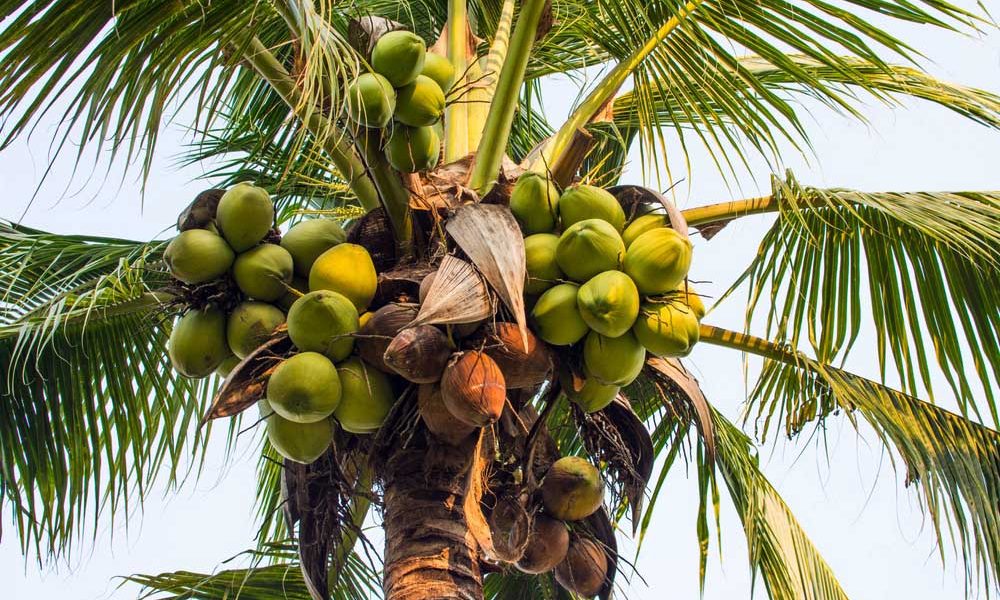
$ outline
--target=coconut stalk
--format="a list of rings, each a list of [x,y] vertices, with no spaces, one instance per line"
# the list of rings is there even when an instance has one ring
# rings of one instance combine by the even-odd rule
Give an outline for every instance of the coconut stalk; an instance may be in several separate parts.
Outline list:
[[[466,104],[469,117],[468,138],[469,148],[479,148],[490,108],[490,100],[495,94],[501,69],[507,55],[516,2],[515,0],[505,0],[501,8],[501,12],[493,42],[485,59],[475,61],[470,68],[469,81],[480,81],[468,91],[469,102]]]
[[[447,45],[447,55],[460,79],[456,81],[455,88],[467,84],[467,75],[469,55],[468,39],[469,35],[466,0],[448,0],[448,20],[446,25]],[[468,134],[469,124],[467,104],[460,102],[451,102],[446,106],[444,118],[445,133],[444,156],[444,163],[453,162],[467,155],[470,150]]]
[[[406,256],[411,252],[412,232],[412,221],[409,203],[410,196],[399,175],[389,164],[380,145],[381,138],[379,132],[371,130],[362,133],[358,140],[363,150],[367,167],[376,187],[393,229],[394,237],[401,256]]]

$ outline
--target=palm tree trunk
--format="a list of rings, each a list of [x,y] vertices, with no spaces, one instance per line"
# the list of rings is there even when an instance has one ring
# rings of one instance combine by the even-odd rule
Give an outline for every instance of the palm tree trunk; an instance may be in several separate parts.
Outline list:
[[[383,586],[386,600],[422,600],[431,599],[481,600],[483,596],[482,579],[478,556],[478,546],[467,525],[463,509],[463,493],[474,448],[467,446],[456,448],[431,443],[430,447],[407,448],[396,453],[388,462],[385,473],[385,514],[384,525],[386,540],[385,565]]]

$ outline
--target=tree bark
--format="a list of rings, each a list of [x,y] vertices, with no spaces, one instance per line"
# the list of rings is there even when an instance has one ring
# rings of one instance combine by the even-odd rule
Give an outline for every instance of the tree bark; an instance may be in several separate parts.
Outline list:
[[[422,600],[435,599],[482,600],[483,594],[478,545],[469,530],[463,510],[463,494],[475,446],[467,443],[459,448],[432,443],[428,446],[421,445],[398,451],[387,463],[385,471],[385,512],[384,525],[386,541],[385,565],[383,586],[386,600]]]

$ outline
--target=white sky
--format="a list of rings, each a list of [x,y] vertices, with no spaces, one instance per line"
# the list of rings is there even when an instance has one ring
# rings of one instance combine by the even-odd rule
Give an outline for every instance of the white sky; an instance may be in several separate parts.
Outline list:
[[[816,441],[770,443],[762,451],[763,469],[798,517],[852,598],[930,600],[967,597],[954,549],[946,548],[947,566],[942,569],[929,524],[921,517],[913,492],[905,489],[870,431],[861,441],[844,422],[831,418],[825,445]],[[220,430],[201,481],[175,494],[155,489],[128,528],[102,528],[96,540],[79,542],[73,562],[43,569],[21,557],[7,513],[0,550],[0,578],[16,600],[134,598],[139,590],[134,585],[118,589],[114,576],[179,570],[210,572],[224,560],[253,545],[252,507],[256,440],[242,440],[233,454],[226,457]],[[790,153],[785,162],[805,184],[871,190],[1000,190],[1000,135],[931,105],[910,100],[904,109],[891,110],[872,101],[867,103],[868,126],[816,107],[808,121],[817,157],[805,161]],[[149,239],[171,227],[177,213],[206,183],[193,180],[202,172],[198,168],[176,169],[174,163],[185,133],[175,125],[162,136],[159,156],[142,205],[134,181],[95,181],[62,189],[72,171],[71,156],[60,159],[50,180],[23,219],[24,224],[63,233],[85,233]],[[645,583],[636,578],[625,589],[630,599],[698,598],[698,557],[694,520],[697,509],[697,480],[676,466],[659,501],[659,509],[637,564]],[[938,77],[1000,92],[1000,35],[964,39],[922,27],[898,30],[937,62],[928,67]],[[708,295],[719,295],[748,262],[771,219],[762,217],[735,222],[709,244],[698,242],[691,277],[712,282],[699,288]],[[19,220],[45,169],[51,128],[41,127],[31,143],[19,142],[0,156],[0,186],[5,191],[0,218]],[[705,599],[749,598],[751,586],[740,522],[722,491],[722,549],[713,543]],[[745,393],[740,355],[703,344],[687,360],[709,397],[730,419],[738,419]],[[741,191],[729,192],[705,154],[693,146],[691,178],[679,187],[677,199],[682,207],[768,192],[768,173],[764,166],[738,182]],[[550,85],[544,98],[553,123],[568,110],[566,82]],[[707,317],[706,322],[736,328],[742,324],[741,296]],[[876,376],[862,338],[850,367],[863,374]],[[76,172],[77,185],[87,181],[86,173]],[[635,171],[626,179],[639,181]]]

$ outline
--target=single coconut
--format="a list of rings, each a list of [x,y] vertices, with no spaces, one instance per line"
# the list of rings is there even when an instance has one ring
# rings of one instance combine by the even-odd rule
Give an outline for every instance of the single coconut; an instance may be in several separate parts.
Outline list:
[[[517,562],[515,566],[522,572],[530,574],[542,574],[550,571],[563,561],[568,551],[570,538],[568,530],[564,522],[541,514],[536,516],[529,536],[528,543],[521,558]]]
[[[556,260],[562,272],[575,281],[584,282],[602,272],[619,269],[626,252],[625,247],[620,236],[613,226],[606,221],[599,219],[588,219],[577,222],[566,229],[560,237],[556,251]]]
[[[416,383],[432,383],[439,380],[449,360],[452,350],[447,336],[439,329],[431,325],[419,325],[415,327],[403,329],[391,341],[384,354],[384,363],[406,380]]]
[[[641,307],[639,317],[632,329],[636,338],[649,352],[662,357],[676,357],[688,355],[694,345],[699,341],[700,327],[697,313],[690,307],[680,302],[653,303],[648,301]]]
[[[288,251],[293,258],[295,275],[307,278],[314,262],[324,252],[346,240],[346,233],[336,220],[325,218],[315,218],[302,221],[291,227],[281,240],[280,245]]]
[[[237,253],[245,251],[262,241],[273,226],[275,214],[273,204],[266,190],[245,182],[237,184],[224,193],[217,208],[216,222],[224,238]]]
[[[368,251],[362,246],[345,242],[326,251],[315,260],[309,275],[309,290],[330,290],[342,294],[352,301],[359,312],[366,309],[375,295],[378,279],[374,264]]]
[[[443,115],[445,108],[445,99],[442,90],[434,80],[420,74],[413,82],[397,90],[397,102],[394,117],[398,122],[414,127],[422,127],[434,125]]]
[[[275,413],[271,412],[266,418],[266,431],[269,442],[280,455],[292,461],[304,464],[312,463],[323,455],[329,447],[333,438],[333,422],[328,418],[309,423],[300,423],[288,420]]]
[[[583,319],[577,305],[577,299],[579,286],[567,283],[554,286],[540,295],[531,312],[531,317],[535,331],[542,340],[554,345],[570,345],[582,339],[589,332],[589,327]]]
[[[573,383],[567,376],[563,381],[563,390],[568,398],[588,414],[602,410],[612,402],[620,391],[620,387],[616,385],[606,385],[591,377],[585,378],[578,389],[574,387]]]
[[[418,303],[423,304],[429,292],[438,271],[434,271],[425,276],[421,281],[418,293]]]
[[[357,357],[352,357],[340,364],[337,368],[343,392],[340,402],[333,414],[343,429],[351,433],[364,434],[373,433],[380,428],[395,401],[395,397],[389,378],[383,373],[373,368]]]
[[[565,558],[554,570],[555,579],[562,587],[576,595],[589,598],[598,595],[604,587],[607,578],[608,564],[607,557],[601,546],[589,538],[573,535]]]
[[[439,137],[433,127],[409,127],[402,125],[398,125],[393,129],[385,148],[386,157],[393,168],[404,173],[409,173],[428,170],[436,166],[439,160],[441,145]]]
[[[478,427],[486,426],[498,420],[506,403],[506,388],[503,374],[495,361],[482,351],[468,351],[456,355],[446,368],[441,378],[441,390],[445,405],[454,416],[466,424]]]
[[[532,172],[527,172],[519,177],[511,192],[510,201],[510,209],[526,234],[551,232],[555,229],[558,217],[559,191],[548,177]]]
[[[418,387],[418,409],[422,420],[433,436],[449,445],[456,446],[466,439],[475,431],[476,427],[463,422],[453,415],[444,404],[439,384],[423,384]]]
[[[358,312],[352,303],[341,294],[327,290],[320,290],[303,295],[293,304],[288,313],[288,333],[291,340],[299,350],[317,352],[334,362],[338,362],[348,357],[354,348],[354,335],[360,329]]]
[[[454,67],[450,60],[446,57],[432,52],[425,53],[425,59],[421,74],[434,80],[445,94],[448,92],[454,84],[456,76],[456,72]]]
[[[214,307],[210,307],[203,310],[190,310],[174,323],[167,345],[168,354],[175,370],[185,377],[198,378],[208,376],[227,358],[232,354],[226,341],[226,317],[222,311]]]
[[[703,301],[690,284],[685,285],[683,284],[679,286],[678,291],[683,294],[683,302],[692,309],[699,322],[705,316],[706,310]]]
[[[309,292],[308,279],[297,275],[293,275],[292,281],[286,288],[285,294],[275,302],[279,307],[286,311],[294,304],[294,302]]]
[[[301,352],[281,362],[273,371],[267,384],[266,398],[275,411],[284,418],[300,423],[311,423],[329,417],[337,407],[341,399],[341,383],[336,368],[330,360],[321,354],[314,352]]]
[[[396,104],[396,93],[388,79],[377,73],[363,73],[353,80],[347,87],[347,100],[346,105],[348,117],[355,123],[364,127],[375,128],[383,128],[390,123]]]
[[[381,36],[376,43],[372,52],[372,68],[387,79],[393,87],[398,88],[411,83],[422,71],[426,56],[426,45],[422,38],[409,31],[391,31]]]
[[[592,330],[610,337],[617,337],[628,331],[637,318],[640,300],[637,288],[631,279],[625,274],[619,271],[606,271],[593,277],[580,287],[577,301],[581,316]]]
[[[584,519],[598,510],[603,502],[604,489],[599,470],[584,458],[573,456],[567,456],[559,459],[550,467],[541,484],[542,501],[549,514],[564,521],[574,521]]]
[[[234,355],[240,359],[244,358],[268,340],[275,328],[285,322],[285,315],[278,307],[265,303],[248,301],[240,304],[230,313],[227,322],[227,341]]]
[[[248,296],[259,301],[270,302],[277,301],[285,295],[292,280],[294,267],[292,256],[281,246],[274,244],[261,244],[237,256],[233,268],[233,276],[239,288]]]
[[[358,333],[356,345],[358,349],[358,354],[369,364],[384,372],[394,374],[394,370],[387,365],[384,360],[385,353],[391,341],[405,327],[417,317],[419,306],[411,304],[390,303],[380,308],[374,312],[368,322],[363,325]]]
[[[200,284],[221,277],[230,269],[236,255],[223,238],[216,234],[203,229],[191,229],[182,232],[171,240],[164,253],[163,257],[173,277],[187,284]]]
[[[374,312],[370,311],[367,311],[359,315],[359,330],[365,326],[371,319],[374,315]]]
[[[615,197],[605,190],[595,186],[581,184],[567,188],[559,199],[559,210],[562,221],[563,227],[567,228],[580,221],[591,219],[601,219],[611,224],[619,234],[623,230],[625,221],[625,214],[620,204]]]
[[[557,283],[564,275],[556,259],[556,251],[559,241],[559,237],[553,234],[545,233],[538,233],[524,238],[526,265],[526,281],[524,289],[525,294],[532,295],[540,294]]]
[[[234,355],[232,355],[222,361],[222,362],[215,370],[216,375],[223,379],[229,376],[232,371],[241,361],[241,359]]]
[[[634,281],[639,291],[644,295],[662,294],[674,289],[682,282],[690,267],[692,256],[692,244],[673,228],[657,228],[646,232],[635,238],[625,255],[624,270]]]
[[[548,348],[531,332],[527,333],[528,348],[525,350],[518,325],[510,322],[495,322],[488,327],[483,349],[498,365],[504,376],[507,389],[532,388],[544,383],[551,371],[553,362]]]
[[[631,383],[640,373],[645,363],[645,348],[630,331],[618,337],[606,337],[593,330],[587,337],[584,344],[584,364],[588,378],[593,378],[604,385],[625,386]]]
[[[622,234],[623,240],[627,248],[640,235],[650,230],[665,227],[670,227],[670,223],[668,215],[651,213],[643,215],[637,217],[631,221]]]

